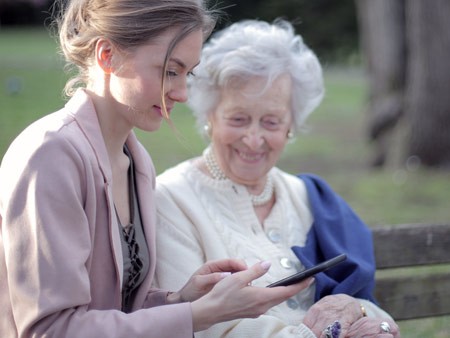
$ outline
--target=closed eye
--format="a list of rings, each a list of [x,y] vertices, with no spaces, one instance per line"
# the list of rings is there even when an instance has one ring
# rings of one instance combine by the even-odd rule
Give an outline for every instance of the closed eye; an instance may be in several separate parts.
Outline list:
[[[178,76],[178,73],[176,71],[168,70],[166,71],[166,75],[170,77],[174,77]]]
[[[245,125],[248,121],[249,119],[245,117],[236,117],[238,116],[234,117],[228,118],[229,124],[232,126],[236,126],[236,127]]]
[[[278,129],[280,125],[280,121],[276,120],[269,119],[267,120],[263,120],[261,123],[263,127],[269,130],[274,130]]]

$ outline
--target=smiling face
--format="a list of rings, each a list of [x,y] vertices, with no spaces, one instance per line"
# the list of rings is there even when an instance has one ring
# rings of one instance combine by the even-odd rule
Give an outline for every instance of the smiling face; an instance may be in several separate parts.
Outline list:
[[[244,83],[235,81],[229,87],[222,89],[219,101],[210,118],[211,127],[211,139],[215,156],[220,167],[231,180],[259,190],[265,185],[266,175],[277,162],[287,142],[287,134],[291,125],[291,92],[292,86],[290,77],[286,75],[281,75],[273,82],[271,86],[261,93],[266,83],[266,79],[255,77],[250,79]]]
[[[169,30],[155,41],[139,47],[131,53],[119,56],[119,66],[111,72],[109,82],[109,93],[111,104],[109,114],[113,114],[112,118],[124,123],[132,128],[136,127],[148,131],[153,131],[159,128],[163,117],[162,112],[163,107],[162,96],[164,98],[168,114],[176,102],[186,102],[187,96],[186,81],[192,70],[198,64],[203,40],[203,33],[199,30],[191,33],[181,40],[175,47],[169,58],[165,82],[164,93],[162,93],[161,84],[165,58],[169,45],[179,31]]]

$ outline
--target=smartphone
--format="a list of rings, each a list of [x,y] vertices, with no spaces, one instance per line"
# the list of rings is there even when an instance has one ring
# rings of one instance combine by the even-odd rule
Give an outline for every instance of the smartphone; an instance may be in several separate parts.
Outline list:
[[[302,271],[290,276],[268,285],[267,287],[287,286],[293,284],[300,282],[307,278],[312,276],[318,273],[329,269],[342,262],[347,258],[346,254],[341,254],[331,259],[321,263],[311,268]]]

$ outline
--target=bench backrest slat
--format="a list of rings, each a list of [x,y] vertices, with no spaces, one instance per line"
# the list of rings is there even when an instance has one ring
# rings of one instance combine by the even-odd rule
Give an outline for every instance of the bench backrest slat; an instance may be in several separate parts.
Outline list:
[[[401,320],[430,317],[445,315],[450,315],[450,224],[444,225],[427,224],[398,225],[373,228],[373,238],[377,270],[387,270],[377,274],[375,296],[381,307],[391,314],[395,320]],[[418,266],[441,264],[436,267],[427,269],[426,273],[416,273]],[[407,274],[399,273],[394,269],[392,274],[388,269],[401,268],[409,267],[412,272]]]
[[[419,276],[413,280],[409,277],[393,277],[378,279],[376,287],[375,296],[381,307],[393,316],[397,320],[401,320],[430,317],[445,315],[450,314],[450,268],[447,268],[447,273],[442,273],[426,276]]]
[[[450,225],[420,224],[412,225],[399,225],[373,228],[374,245],[377,267],[377,269],[382,269],[398,267],[450,263]]]

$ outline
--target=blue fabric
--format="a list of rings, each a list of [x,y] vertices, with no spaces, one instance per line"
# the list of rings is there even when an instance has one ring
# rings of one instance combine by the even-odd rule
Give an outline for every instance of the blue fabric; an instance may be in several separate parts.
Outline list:
[[[335,267],[316,275],[316,292],[315,297],[316,301],[327,295],[341,293],[376,302],[373,296],[375,269],[375,262],[371,231],[342,198],[335,193],[326,182],[319,177],[311,174],[302,174],[297,176],[303,180],[306,186],[314,221],[310,230],[304,247],[296,246],[291,247],[293,251],[306,268],[310,267],[343,253],[347,254],[347,259]]]

